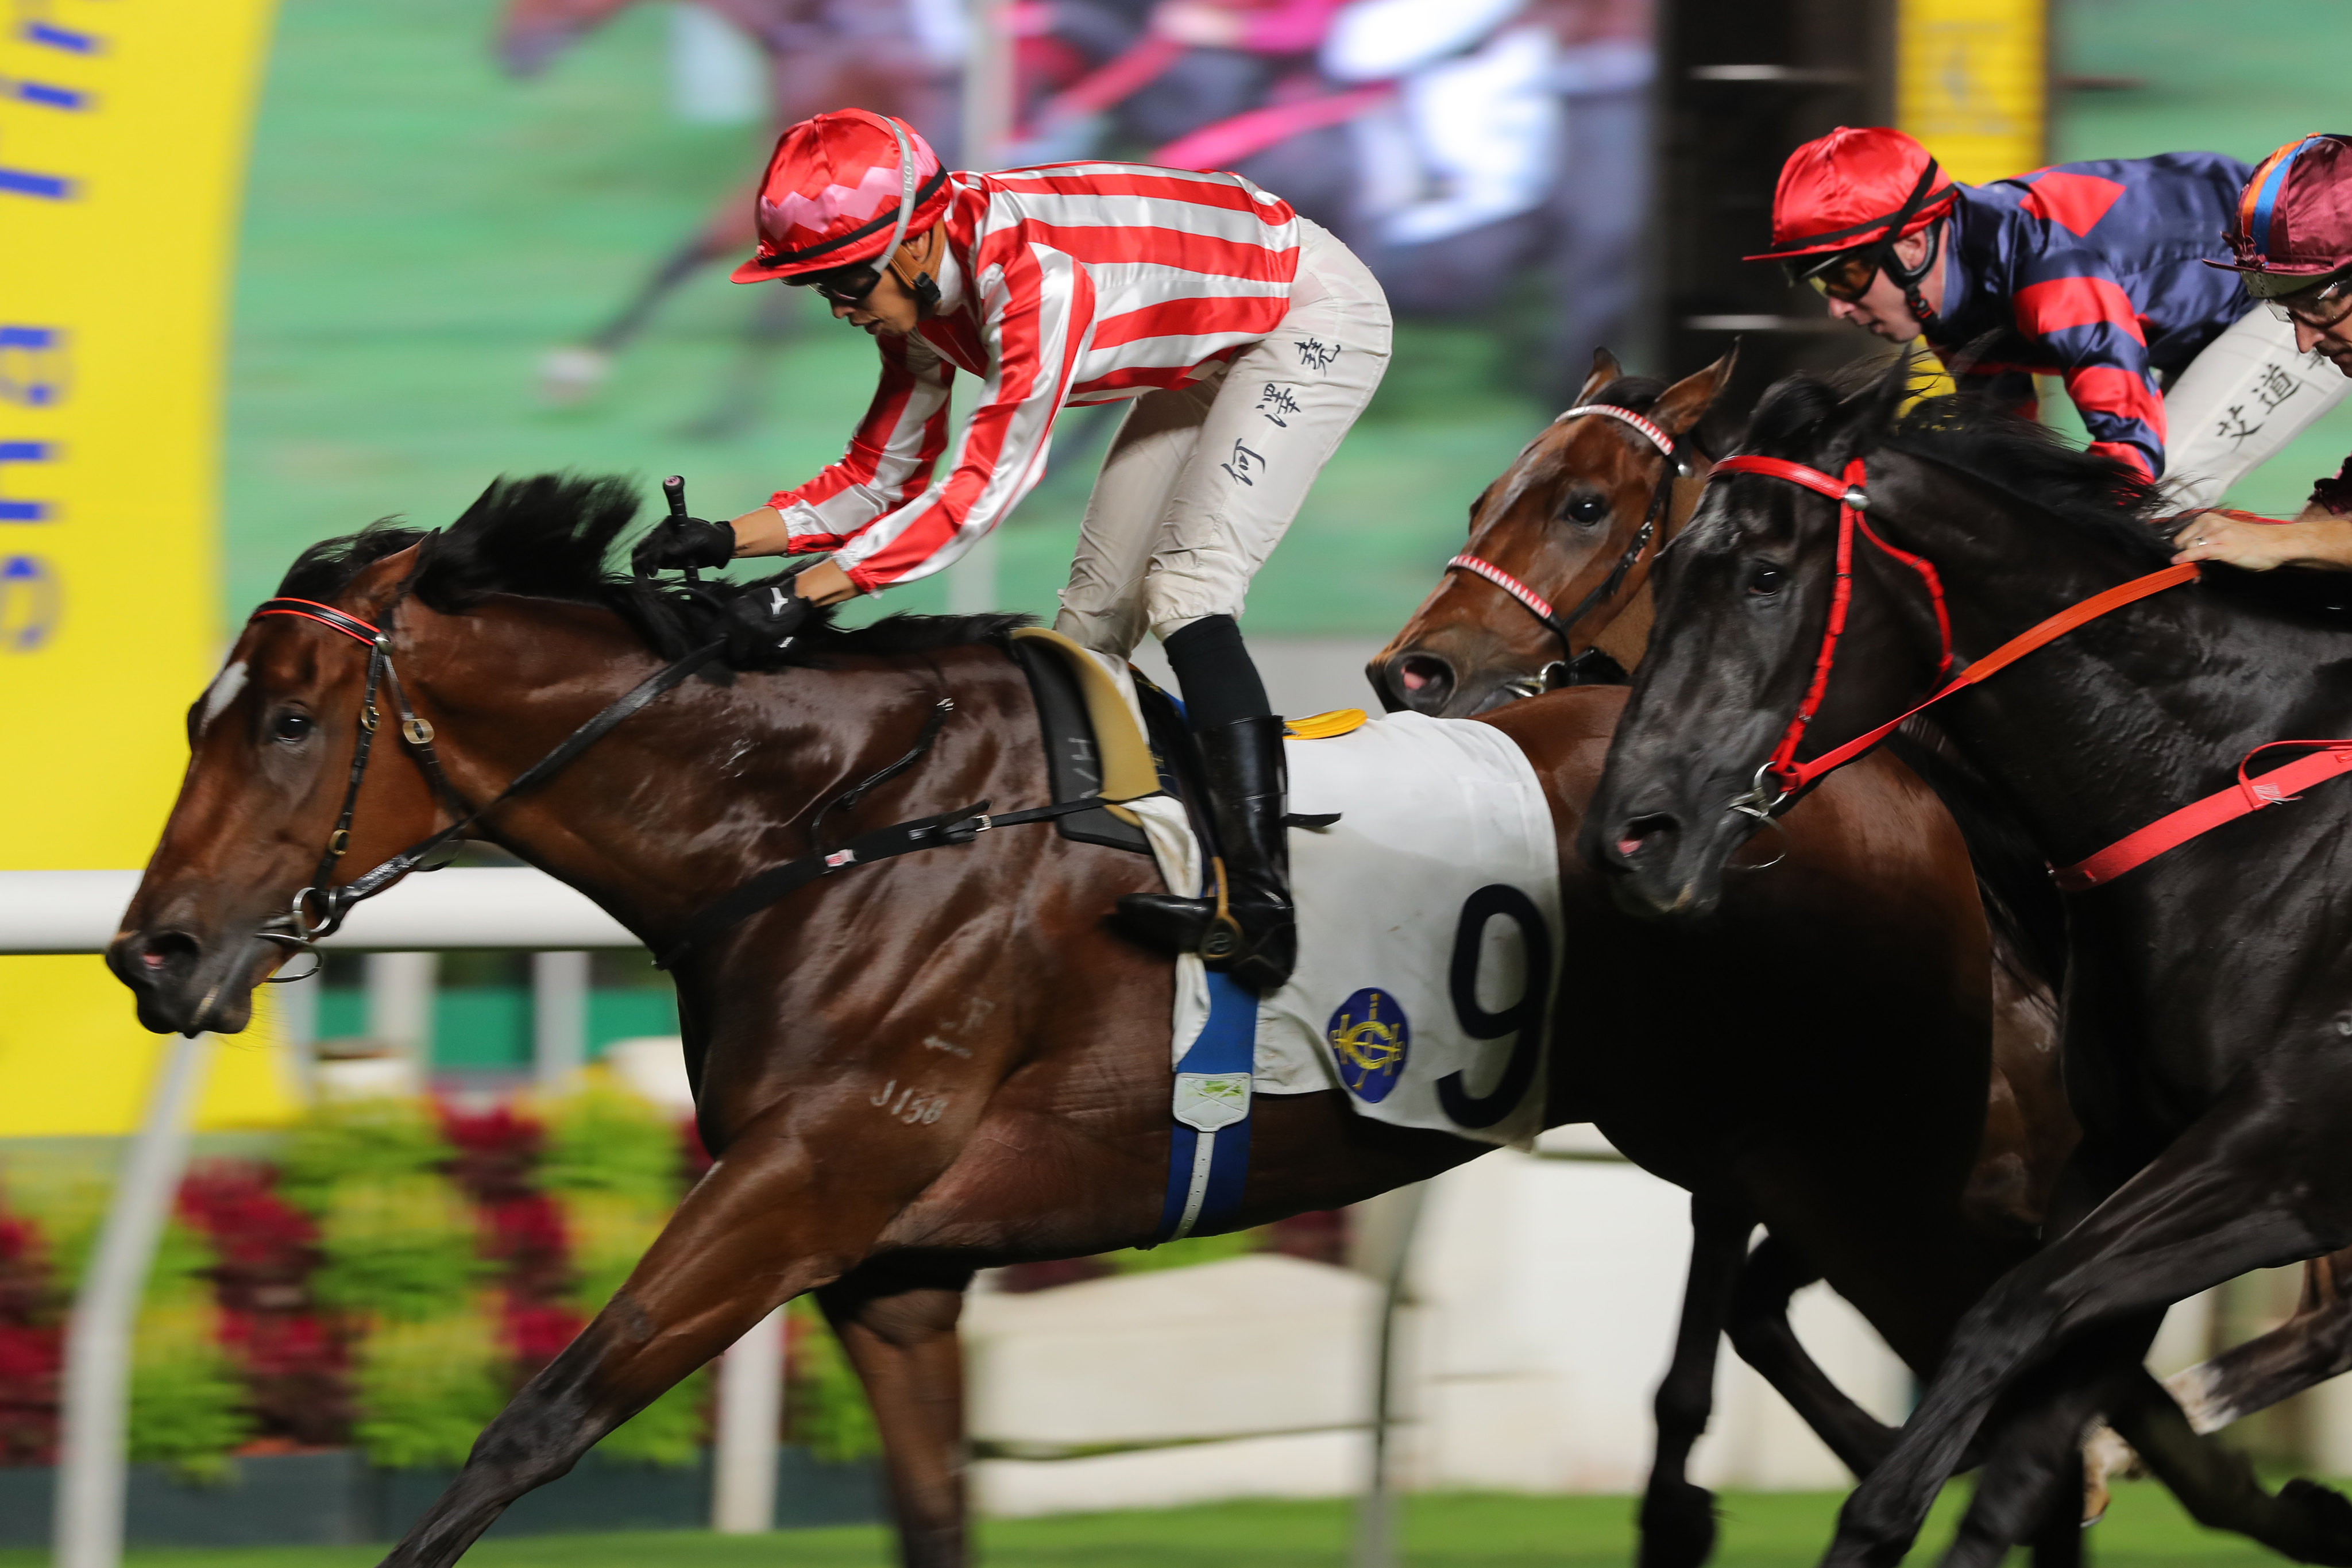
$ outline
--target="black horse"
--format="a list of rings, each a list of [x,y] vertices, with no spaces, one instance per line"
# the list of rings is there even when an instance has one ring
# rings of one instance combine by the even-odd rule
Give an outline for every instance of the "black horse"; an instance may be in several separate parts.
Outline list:
[[[1989,1422],[2008,1488],[1980,1487],[1949,1562],[1991,1563],[2010,1533],[1996,1497],[2031,1495],[2096,1411],[2156,1409],[2164,1398],[2139,1362],[2166,1306],[2251,1269],[2307,1259],[2352,1243],[2352,1164],[2335,1140],[2352,1119],[2352,960],[2343,941],[2352,897],[2352,787],[2320,783],[2300,800],[2237,819],[2067,902],[2063,1034],[2067,1086],[2084,1131],[2053,1209],[2050,1245],[2008,1274],[1969,1315],[1894,1453],[1851,1497],[1825,1563],[1893,1564],[1905,1554],[1940,1486]],[[1863,536],[1841,584],[1839,504],[1777,476],[1722,472],[1654,577],[1661,622],[1675,627],[1642,665],[1580,847],[1631,910],[1704,919],[1722,901],[1727,860],[1783,800],[1759,771],[1825,671],[1801,753],[1810,758],[1893,717],[1934,689],[1946,645],[1924,574]],[[2352,735],[2352,688],[2336,680],[2352,651],[2352,581],[2316,574],[2246,574],[2209,567],[2201,582],[2160,592],[2083,626],[1936,709],[1935,723],[2052,865],[2067,866],[2231,782],[2250,752],[2275,741]],[[1850,395],[1807,377],[1777,386],[1756,414],[1747,450],[1841,476],[1862,458],[1867,529],[1938,572],[1956,668],[2078,600],[2163,567],[2170,553],[2155,489],[2108,459],[2064,447],[2037,426],[1944,398],[1897,420],[1900,371]],[[2271,1504],[2301,1522],[2305,1560],[2352,1563],[2352,1505],[2299,1480]],[[1821,658],[1834,594],[1852,596],[1833,664]],[[2267,752],[2255,769],[2300,753]]]

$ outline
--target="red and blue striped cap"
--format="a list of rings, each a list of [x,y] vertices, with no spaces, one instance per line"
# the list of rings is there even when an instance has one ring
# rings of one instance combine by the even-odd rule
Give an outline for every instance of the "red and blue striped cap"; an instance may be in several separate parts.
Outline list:
[[[2232,260],[2207,259],[2207,265],[2246,274],[2247,289],[2260,299],[2296,292],[2326,276],[2352,266],[2352,136],[2312,133],[2279,148],[2259,164],[2242,193],[2234,219],[2225,237],[2232,252]]]

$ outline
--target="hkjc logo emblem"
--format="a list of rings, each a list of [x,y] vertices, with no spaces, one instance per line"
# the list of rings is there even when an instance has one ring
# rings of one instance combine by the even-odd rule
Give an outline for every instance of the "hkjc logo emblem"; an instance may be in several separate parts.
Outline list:
[[[1343,1082],[1350,1092],[1365,1102],[1377,1102],[1387,1098],[1398,1082],[1408,1058],[1411,1035],[1406,1013],[1393,996],[1377,988],[1363,988],[1350,994],[1330,1018],[1326,1030]]]

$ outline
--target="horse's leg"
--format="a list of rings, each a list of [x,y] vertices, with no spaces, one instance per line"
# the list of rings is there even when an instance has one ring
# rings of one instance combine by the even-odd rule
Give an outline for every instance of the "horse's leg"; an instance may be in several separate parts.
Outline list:
[[[2056,1363],[2021,1380],[2001,1405],[2008,1417],[1989,1422],[1979,1441],[1990,1454],[1978,1476],[1974,1495],[1940,1568],[1999,1568],[2014,1543],[2029,1546],[2036,1568],[2074,1568],[2082,1561],[2084,1490],[2083,1437],[2135,1373],[2159,1321],[2151,1315],[2137,1323],[2116,1324],[2068,1349]]]
[[[819,1168],[804,1150],[822,1145],[826,1130],[846,1145],[846,1130],[796,1128],[797,1140],[756,1124],[736,1142],[758,1156],[724,1156],[692,1190],[615,1295],[571,1344],[521,1390],[479,1436],[461,1472],[383,1561],[387,1568],[447,1568],[520,1495],[567,1473],[589,1447],[727,1347],[782,1302],[838,1276],[866,1250],[908,1193],[889,1192],[843,1160]]]
[[[2238,1532],[2299,1562],[2352,1563],[2352,1504],[2335,1492],[2301,1479],[2289,1480],[2275,1496],[2264,1489],[2247,1457],[2200,1436],[2167,1388],[2142,1369],[2135,1369],[2107,1409],[2108,1421],[2202,1526]]]
[[[1728,1332],[1738,1355],[1766,1379],[1857,1478],[1868,1475],[1893,1447],[1897,1434],[1860,1407],[1821,1370],[1794,1333],[1787,1313],[1793,1293],[1818,1280],[1822,1275],[1785,1243],[1769,1236],[1749,1257],[1734,1297]]]
[[[1892,1568],[1905,1554],[1939,1489],[1991,1407],[2024,1367],[2045,1358],[2077,1333],[2158,1310],[2246,1271],[2336,1250],[2352,1238],[2352,1203],[2328,1181],[2334,1162],[2297,1132],[2339,1125],[2352,1094],[2305,1071],[2289,1111],[2277,1085],[2248,1076],[2074,1229],[2005,1275],[1963,1320],[1947,1356],[1891,1456],[1849,1497],[1824,1565]]]
[[[863,1268],[817,1292],[819,1301],[865,1384],[883,1441],[902,1562],[908,1568],[961,1568],[967,1560],[966,1447],[963,1405],[963,1366],[957,1326],[971,1270],[962,1270],[951,1279],[919,1280]]]
[[[1672,1362],[1654,1395],[1657,1450],[1639,1513],[1639,1568],[1695,1568],[1710,1556],[1716,1535],[1713,1494],[1686,1479],[1687,1458],[1709,1419],[1717,1349],[1747,1257],[1748,1241],[1756,1223],[1749,1212],[1694,1194],[1692,1201],[1693,1244],[1680,1323]]]
[[[2301,1301],[2294,1315],[2272,1331],[2164,1380],[2196,1432],[2210,1433],[2352,1368],[2352,1248],[2307,1261]]]

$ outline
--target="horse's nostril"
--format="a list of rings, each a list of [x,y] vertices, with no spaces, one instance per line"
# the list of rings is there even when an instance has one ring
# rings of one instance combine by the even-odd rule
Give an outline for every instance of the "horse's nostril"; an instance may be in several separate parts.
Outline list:
[[[1668,814],[1651,814],[1629,819],[1613,847],[1620,858],[1632,858],[1675,832],[1679,824]]]
[[[1399,682],[1404,691],[1412,695],[1434,694],[1451,687],[1453,683],[1453,673],[1449,663],[1440,657],[1425,654],[1407,655],[1397,661],[1396,669]]]
[[[139,945],[137,952],[140,963],[149,972],[159,972],[174,965],[193,962],[199,952],[199,945],[193,937],[179,931],[163,931],[149,935]]]

